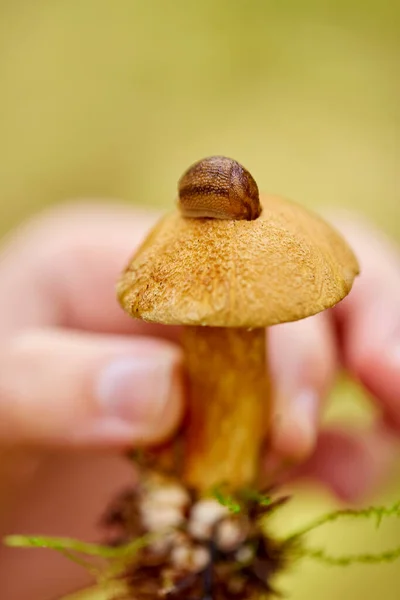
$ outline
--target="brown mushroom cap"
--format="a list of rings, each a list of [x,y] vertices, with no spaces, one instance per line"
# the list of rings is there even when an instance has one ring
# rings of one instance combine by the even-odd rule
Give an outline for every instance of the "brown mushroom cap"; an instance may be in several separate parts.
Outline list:
[[[252,221],[223,220],[202,218],[186,218],[175,212],[164,217],[155,227],[136,253],[118,284],[118,295],[121,305],[131,316],[152,322],[174,324],[256,328],[301,319],[334,306],[348,294],[359,269],[355,256],[339,233],[319,217],[293,202],[275,196],[264,196],[262,216]]]

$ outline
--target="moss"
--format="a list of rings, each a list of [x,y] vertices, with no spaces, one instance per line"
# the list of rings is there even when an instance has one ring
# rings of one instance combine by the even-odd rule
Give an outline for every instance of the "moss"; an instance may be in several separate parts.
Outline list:
[[[152,544],[164,536],[166,532],[134,534],[144,528],[137,527],[137,492],[124,493],[107,513],[104,524],[119,525],[130,540],[125,543],[122,538],[114,546],[88,543],[68,538],[53,538],[38,536],[11,536],[5,539],[5,544],[12,547],[49,548],[59,552],[88,570],[99,584],[105,585],[113,580],[123,580],[131,591],[123,597],[130,598],[149,599],[158,597],[159,590],[163,588],[165,597],[177,600],[192,598],[220,600],[262,598],[269,598],[277,593],[272,584],[276,573],[288,567],[292,561],[309,558],[331,566],[349,566],[353,564],[377,564],[394,561],[400,558],[400,546],[379,552],[354,554],[332,555],[325,549],[312,547],[306,542],[310,533],[329,523],[344,519],[373,520],[378,528],[384,518],[400,518],[400,501],[390,506],[369,507],[361,510],[351,509],[338,510],[322,516],[282,539],[278,539],[268,534],[268,516],[288,502],[288,497],[277,497],[250,490],[244,490],[236,494],[226,493],[225,485],[213,490],[213,495],[222,505],[227,507],[234,518],[246,519],[250,527],[248,536],[241,547],[251,548],[250,559],[240,562],[237,558],[237,552],[222,552],[211,538],[208,546],[211,558],[206,568],[198,572],[185,569],[171,568],[169,548],[159,554],[152,549]],[[188,540],[190,535],[181,528],[180,535],[184,534]]]

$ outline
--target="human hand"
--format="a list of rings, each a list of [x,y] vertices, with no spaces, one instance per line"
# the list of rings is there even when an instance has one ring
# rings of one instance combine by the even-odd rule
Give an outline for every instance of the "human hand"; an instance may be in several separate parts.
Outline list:
[[[98,521],[110,500],[133,481],[132,469],[120,450],[155,443],[170,435],[179,421],[183,403],[179,347],[172,341],[177,333],[173,328],[147,326],[126,316],[116,302],[115,283],[122,266],[159,215],[96,204],[68,206],[43,215],[24,226],[7,240],[0,256],[0,537],[10,533],[62,535],[84,539],[99,539]],[[7,600],[47,600],[77,588],[87,580],[84,570],[52,552],[8,549],[0,546],[0,595]]]
[[[84,205],[58,209],[25,226],[5,245],[0,263],[0,441],[0,522],[4,533],[45,533],[92,539],[97,535],[96,524],[109,499],[133,478],[129,467],[119,451],[132,445],[150,445],[173,434],[182,413],[184,398],[181,376],[181,357],[176,329],[132,321],[118,308],[113,287],[119,271],[158,215],[103,205]],[[400,427],[400,408],[396,396],[400,381],[400,310],[400,269],[396,250],[367,226],[344,219],[339,225],[361,260],[362,274],[349,297],[333,310],[294,324],[282,325],[271,330],[271,359],[275,392],[271,455],[266,462],[302,462],[301,471],[320,479],[348,501],[366,493],[375,484],[393,456],[393,428]],[[5,550],[0,556],[0,579],[14,600],[52,597],[83,582],[81,571],[51,553]],[[342,430],[319,432],[319,420],[325,398],[341,363],[375,395],[384,417],[368,433],[353,433]],[[17,574],[28,569],[29,575],[26,581]]]
[[[361,271],[350,294],[334,308],[302,321],[282,325],[270,330],[272,374],[275,387],[274,409],[275,421],[272,428],[272,450],[266,461],[266,469],[283,474],[283,479],[304,476],[319,480],[345,502],[355,502],[363,499],[385,481],[396,458],[400,428],[400,404],[398,394],[400,382],[400,255],[398,247],[381,232],[374,228],[359,215],[346,212],[328,214],[328,219],[346,238],[359,260]],[[329,393],[338,373],[343,369],[366,390],[374,405],[375,415],[368,429],[352,428],[351,425],[321,427],[321,420]]]

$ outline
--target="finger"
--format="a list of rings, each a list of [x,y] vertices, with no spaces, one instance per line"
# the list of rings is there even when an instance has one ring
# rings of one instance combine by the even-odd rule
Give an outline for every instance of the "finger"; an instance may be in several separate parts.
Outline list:
[[[58,325],[108,333],[143,333],[175,337],[175,327],[150,326],[129,317],[122,311],[116,299],[115,287],[117,279],[128,260],[158,217],[158,213],[151,213],[116,204],[70,204],[49,212],[24,226],[5,245],[0,256],[0,294],[2,309],[0,313],[0,334],[3,338],[14,331],[41,325]]]
[[[323,314],[294,323],[280,325],[270,329],[270,359],[273,388],[273,413],[271,431],[271,450],[274,462],[276,457],[297,461],[302,460],[311,453],[316,442],[321,406],[332,383],[336,368],[336,359],[334,333],[327,317]]]
[[[336,307],[332,313],[336,318],[341,332],[343,361],[345,366],[356,376],[378,401],[379,406],[399,429],[400,426],[400,256],[397,248],[382,235],[358,220],[348,219],[337,223],[354,248],[361,265],[361,275],[348,298]]]
[[[180,350],[169,342],[137,337],[133,339],[116,336],[109,336],[42,329],[19,334],[0,350],[0,438],[2,443],[71,446],[111,446],[120,447],[156,443],[170,435],[180,420],[183,398],[180,370]]]
[[[397,440],[381,425],[375,427],[368,431],[348,431],[337,428],[332,428],[321,433],[315,451],[309,460],[291,474],[291,476],[312,478],[321,482],[327,487],[338,497],[346,502],[359,502],[378,489],[387,481],[397,459],[398,447]]]

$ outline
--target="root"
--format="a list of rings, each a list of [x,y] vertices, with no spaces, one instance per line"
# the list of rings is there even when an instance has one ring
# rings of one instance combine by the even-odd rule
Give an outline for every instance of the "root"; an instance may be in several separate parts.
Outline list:
[[[224,496],[219,489],[213,496],[199,498],[192,490],[185,488],[179,481],[154,473],[147,473],[142,479],[140,486],[133,491],[127,491],[111,506],[103,520],[108,536],[108,543],[112,545],[126,544],[138,536],[157,533],[156,539],[138,552],[133,563],[127,566],[121,576],[127,586],[128,591],[123,600],[155,600],[161,598],[172,600],[254,600],[279,595],[273,586],[274,575],[288,563],[290,549],[288,543],[271,539],[265,533],[264,518],[288,499],[284,497],[274,501],[258,494],[244,492],[238,496]]]

